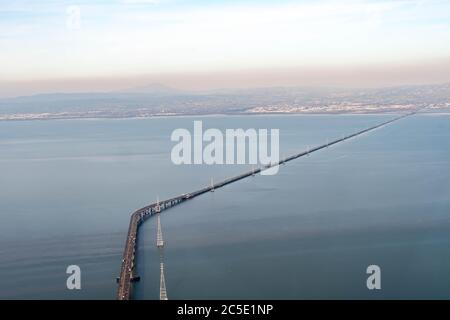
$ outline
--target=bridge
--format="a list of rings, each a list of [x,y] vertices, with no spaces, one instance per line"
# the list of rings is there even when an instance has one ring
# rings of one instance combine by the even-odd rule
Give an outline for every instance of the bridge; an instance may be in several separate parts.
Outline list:
[[[277,162],[250,170],[239,175],[214,183],[211,179],[211,185],[198,190],[180,195],[163,201],[159,201],[137,210],[131,215],[128,230],[119,278],[118,277],[117,300],[129,300],[131,291],[132,283],[140,279],[135,273],[136,248],[136,243],[139,227],[142,223],[150,217],[190,199],[192,199],[206,193],[254,175],[272,167],[280,165],[304,156],[355,137],[384,126],[416,113],[418,112],[411,112],[368,128],[332,141],[328,141],[324,144],[281,159]],[[161,280],[164,281],[163,270],[163,266],[161,263]],[[158,242],[158,247],[162,247],[162,235]],[[161,289],[164,285],[163,292],[165,296],[165,283],[161,285]],[[160,294],[160,298],[167,299],[167,297]]]

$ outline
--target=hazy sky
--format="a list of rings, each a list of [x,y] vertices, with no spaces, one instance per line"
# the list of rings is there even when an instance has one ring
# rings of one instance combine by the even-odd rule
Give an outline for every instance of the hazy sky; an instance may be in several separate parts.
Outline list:
[[[202,88],[284,85],[335,85],[366,86],[450,81],[450,1],[394,0],[331,1],[323,0],[284,1],[250,0],[236,1],[190,0],[124,0],[34,1],[35,0],[0,1],[0,95],[9,95],[47,91],[98,90],[123,88],[154,82],[185,88]]]

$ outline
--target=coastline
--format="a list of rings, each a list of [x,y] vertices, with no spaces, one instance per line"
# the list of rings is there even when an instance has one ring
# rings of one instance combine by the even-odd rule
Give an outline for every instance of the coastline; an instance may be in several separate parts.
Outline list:
[[[160,114],[140,116],[65,116],[53,117],[50,115],[47,117],[12,118],[20,115],[11,115],[11,118],[3,118],[0,114],[0,122],[31,121],[46,121],[69,120],[115,120],[138,119],[170,118],[203,117],[232,116],[301,116],[305,115],[310,116],[328,116],[332,115],[337,116],[341,115],[352,116],[365,115],[363,116],[378,115],[392,115],[399,114],[405,111],[411,111],[409,110],[400,110],[384,111],[377,112],[301,112],[259,112],[217,113],[179,114]],[[450,110],[445,110],[446,108],[438,109],[434,112],[420,112],[421,114],[434,115],[450,115]]]

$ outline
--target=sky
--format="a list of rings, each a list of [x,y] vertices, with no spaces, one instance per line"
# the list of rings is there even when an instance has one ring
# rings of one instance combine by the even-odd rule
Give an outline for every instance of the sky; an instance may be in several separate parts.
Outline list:
[[[43,92],[102,91],[159,83],[184,89],[202,90],[211,88],[269,86],[374,86],[450,82],[450,1],[434,0],[307,0],[295,1],[241,0],[104,0],[52,1],[17,0],[8,2],[1,0],[0,5],[0,97]]]

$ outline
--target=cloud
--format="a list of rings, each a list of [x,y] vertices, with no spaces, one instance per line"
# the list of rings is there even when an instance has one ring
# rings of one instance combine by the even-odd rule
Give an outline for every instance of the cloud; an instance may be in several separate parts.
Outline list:
[[[121,3],[126,4],[159,4],[160,2],[160,0],[122,0]]]
[[[159,1],[121,0],[112,5],[94,1],[80,1],[83,29],[70,33],[64,26],[66,19],[65,6],[38,9],[46,14],[29,20],[0,20],[0,42],[3,58],[9,63],[2,67],[1,80],[7,79],[73,77],[145,74],[161,74],[187,72],[214,72],[263,68],[330,67],[386,66],[407,63],[414,64],[450,57],[450,3],[439,1],[375,1],[369,0],[315,1],[289,2],[277,1],[260,3],[256,2],[212,2],[199,6],[198,2],[172,3],[167,7],[162,5],[152,6]],[[152,4],[148,8],[137,4]],[[57,13],[48,16],[48,12]]]

